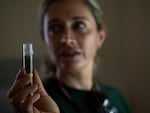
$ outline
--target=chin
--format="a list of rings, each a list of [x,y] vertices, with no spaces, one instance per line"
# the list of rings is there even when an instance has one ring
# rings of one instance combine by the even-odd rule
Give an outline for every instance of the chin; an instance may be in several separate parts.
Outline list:
[[[61,69],[65,70],[66,71],[77,71],[81,70],[83,66],[82,66],[81,62],[77,63],[65,63],[61,64]]]

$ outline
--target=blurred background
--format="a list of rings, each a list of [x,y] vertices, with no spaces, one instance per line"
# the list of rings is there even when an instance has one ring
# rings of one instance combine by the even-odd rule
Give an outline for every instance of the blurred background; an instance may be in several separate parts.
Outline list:
[[[108,28],[108,35],[104,45],[102,47],[99,55],[101,63],[97,72],[98,78],[101,81],[107,84],[115,87],[122,91],[130,106],[132,113],[144,113],[149,112],[150,90],[150,49],[149,45],[150,41],[150,12],[149,14],[150,9],[149,5],[150,1],[146,0],[102,0],[100,1],[104,14],[104,19],[106,24]],[[12,109],[8,101],[6,94],[13,82],[17,73],[21,66],[22,48],[22,42],[32,42],[34,46],[34,52],[35,50],[34,59],[34,64],[35,68],[40,69],[42,59],[46,52],[43,41],[41,39],[40,35],[39,12],[40,0],[0,0],[0,58],[0,107],[0,113],[13,113]]]

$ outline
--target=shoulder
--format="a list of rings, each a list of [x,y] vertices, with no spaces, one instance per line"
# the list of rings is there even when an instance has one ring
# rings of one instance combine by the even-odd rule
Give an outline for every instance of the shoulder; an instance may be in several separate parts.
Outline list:
[[[128,106],[127,101],[125,97],[121,91],[116,88],[115,88],[111,86],[106,85],[102,83],[98,82],[98,83],[100,87],[102,92],[105,93],[113,105],[117,107],[118,108],[120,112],[118,113],[130,113],[129,107]]]
[[[103,92],[108,96],[118,95],[122,95],[122,94],[117,88],[110,86],[107,85],[103,83],[99,82],[98,81],[98,85],[99,85],[102,92]]]
[[[121,91],[114,87],[110,86],[107,85],[99,82],[100,83],[98,83],[102,92],[106,94],[108,98],[112,101],[116,101],[114,102],[118,101],[122,101],[120,100],[124,99],[124,97]]]

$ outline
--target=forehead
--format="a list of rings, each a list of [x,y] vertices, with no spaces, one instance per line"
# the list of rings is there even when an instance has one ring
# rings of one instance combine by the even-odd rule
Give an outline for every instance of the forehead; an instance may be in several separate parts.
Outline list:
[[[76,5],[81,5],[82,4],[83,5],[85,1],[86,0],[52,0],[54,1],[49,4],[52,6],[57,6],[57,5],[69,7],[70,5],[73,6],[73,4]]]
[[[92,15],[89,10],[87,6],[86,5],[83,0],[59,0],[51,4],[48,8],[47,14],[49,18],[58,17],[71,18],[73,16],[84,16],[82,17],[87,16],[91,16],[92,18]]]

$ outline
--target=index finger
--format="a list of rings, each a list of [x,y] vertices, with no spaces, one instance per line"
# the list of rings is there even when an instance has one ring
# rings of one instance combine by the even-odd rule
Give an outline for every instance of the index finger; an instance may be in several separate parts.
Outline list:
[[[24,70],[25,69],[20,69],[20,71],[19,71],[15,80],[13,84],[7,94],[10,99],[16,92],[24,87],[28,84],[29,84],[30,80],[30,77],[26,76]]]

